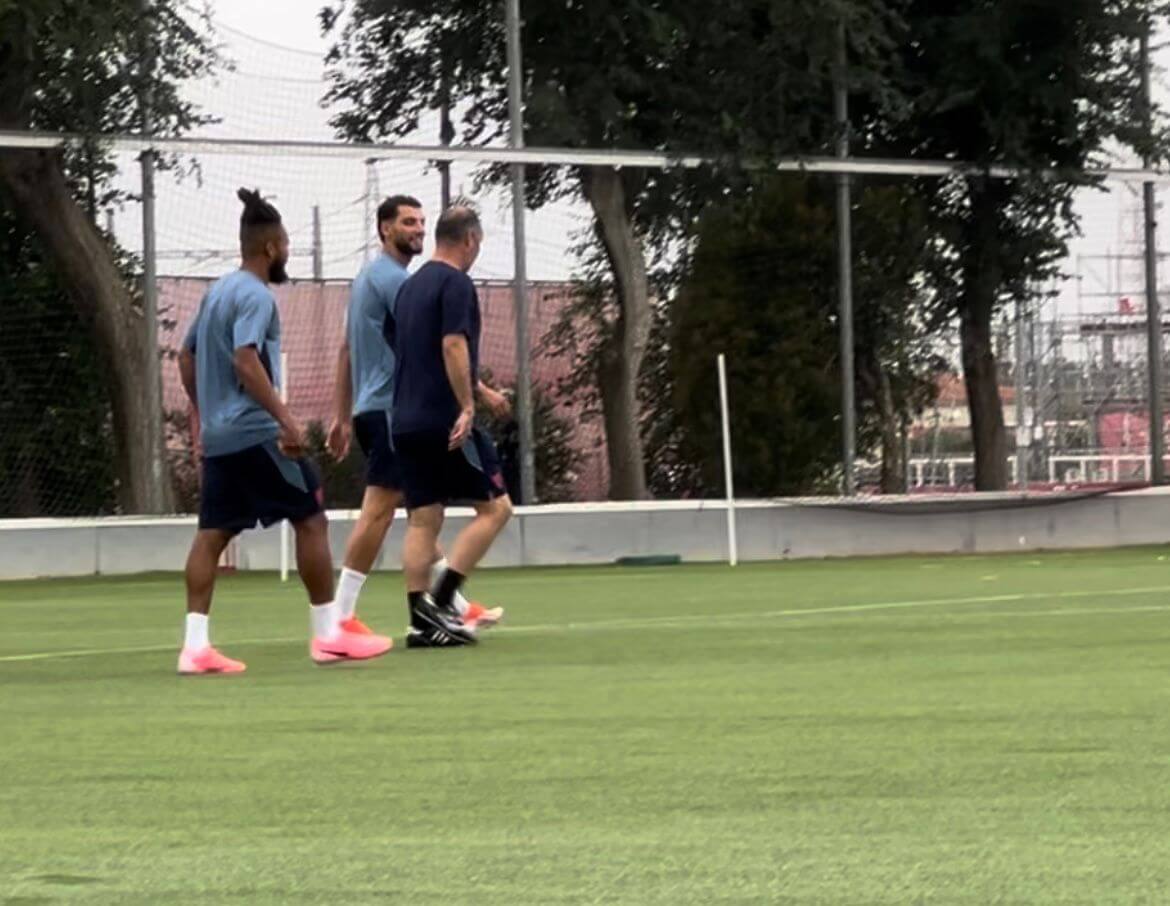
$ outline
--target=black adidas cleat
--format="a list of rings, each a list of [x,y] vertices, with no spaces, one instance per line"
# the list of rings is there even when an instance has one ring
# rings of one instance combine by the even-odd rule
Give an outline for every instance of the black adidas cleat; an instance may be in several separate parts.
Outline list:
[[[406,648],[411,649],[457,647],[465,647],[476,643],[473,637],[469,642],[466,638],[453,635],[446,630],[436,629],[428,631],[416,629],[411,627],[406,634]]]
[[[413,607],[411,615],[411,626],[407,636],[407,647],[455,647],[476,644],[477,640],[475,632],[464,624],[457,613],[440,608],[428,593]]]

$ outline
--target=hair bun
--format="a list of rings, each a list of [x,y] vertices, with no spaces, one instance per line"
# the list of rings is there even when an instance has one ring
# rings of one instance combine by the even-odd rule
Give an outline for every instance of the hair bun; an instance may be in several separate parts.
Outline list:
[[[258,190],[250,190],[241,187],[236,193],[244,206],[241,216],[241,224],[250,226],[277,225],[282,224],[281,215],[271,203],[263,198]]]

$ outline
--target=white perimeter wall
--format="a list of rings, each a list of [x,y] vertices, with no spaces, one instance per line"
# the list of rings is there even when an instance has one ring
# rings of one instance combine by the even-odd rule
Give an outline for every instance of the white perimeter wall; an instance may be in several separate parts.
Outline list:
[[[866,501],[749,501],[736,504],[740,559],[745,560],[840,557],[924,553],[972,553],[1051,549],[1097,548],[1170,542],[1170,490],[1162,488],[1076,499],[981,494],[958,498],[888,498]],[[719,502],[656,502],[632,504],[590,504],[521,508],[489,555],[484,566],[608,564],[623,556],[675,554],[690,562],[727,560],[726,504]],[[0,520],[0,579],[182,570],[195,525],[194,517],[159,519],[133,518],[74,520]],[[280,566],[280,532],[277,528],[243,534],[237,543],[236,564],[242,570],[275,570]],[[356,512],[330,512],[333,553],[339,560]],[[404,520],[398,518],[378,567],[398,569]],[[470,510],[453,510],[443,533],[449,538],[470,516]]]

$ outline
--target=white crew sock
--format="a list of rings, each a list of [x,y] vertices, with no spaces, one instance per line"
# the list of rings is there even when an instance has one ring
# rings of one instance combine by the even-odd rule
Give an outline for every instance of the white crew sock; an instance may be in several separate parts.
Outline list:
[[[449,561],[444,557],[432,563],[430,575],[432,594],[435,587],[438,583],[443,573],[449,566]]]
[[[184,648],[194,651],[209,647],[209,614],[190,613],[186,614]]]
[[[310,605],[311,628],[314,637],[322,640],[335,638],[339,631],[339,619],[337,606],[334,601],[318,605]]]
[[[336,599],[339,615],[339,619],[343,622],[352,618],[356,611],[357,602],[362,588],[367,578],[367,575],[348,568],[343,568],[339,576]]]
[[[433,564],[431,570],[431,589],[432,595],[444,571],[449,567],[449,562],[444,556]],[[458,589],[454,594],[452,600],[453,604],[460,615],[466,614],[469,608],[469,603]]]

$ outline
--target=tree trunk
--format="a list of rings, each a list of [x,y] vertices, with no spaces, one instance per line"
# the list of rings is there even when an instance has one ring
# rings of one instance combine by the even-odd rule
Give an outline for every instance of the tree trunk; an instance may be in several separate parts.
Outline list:
[[[999,389],[998,372],[993,343],[992,322],[1000,285],[998,218],[1000,199],[983,181],[973,182],[971,188],[971,229],[966,240],[960,320],[961,354],[967,393],[975,460],[975,490],[994,491],[1006,489],[1008,481],[1006,433]]]
[[[895,405],[892,385],[887,370],[872,345],[863,344],[855,349],[855,373],[859,401],[873,400],[880,418],[880,491],[884,494],[895,494],[905,492],[905,466],[903,458],[903,449],[899,435],[900,417]]]
[[[599,380],[610,475],[609,498],[615,500],[639,500],[648,497],[637,393],[637,383],[652,324],[647,270],[642,243],[634,231],[626,205],[626,197],[619,170],[598,166],[586,171],[583,178],[585,194],[594,211],[597,233],[604,247],[613,277],[618,304],[618,315],[610,335],[603,347],[599,371]]]
[[[997,367],[991,337],[990,308],[980,308],[973,311],[963,311],[961,319],[962,360],[967,393],[975,460],[975,489],[979,491],[1005,490],[1008,482],[1006,433],[998,385]]]
[[[58,153],[40,150],[0,150],[0,183],[14,202],[18,214],[32,226],[82,315],[93,325],[99,348],[109,371],[120,510],[130,514],[158,514],[172,511],[172,498],[162,430],[161,386],[146,387],[142,380],[146,355],[159,355],[159,349],[147,349],[141,311],[137,309],[106,242],[74,198],[66,182]]]
[[[895,407],[892,386],[887,371],[879,366],[879,377],[877,399],[879,411],[881,415],[881,468],[880,485],[882,494],[895,494],[906,493],[906,466],[903,455],[904,451],[899,432],[900,422],[899,415]]]

